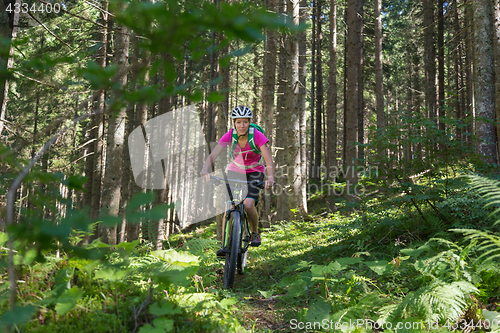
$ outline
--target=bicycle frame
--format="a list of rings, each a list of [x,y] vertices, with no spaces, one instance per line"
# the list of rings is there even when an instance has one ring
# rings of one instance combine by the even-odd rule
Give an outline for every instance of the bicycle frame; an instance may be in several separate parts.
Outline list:
[[[232,213],[236,211],[240,213],[242,227],[248,231],[248,224],[246,212],[245,212],[242,197],[243,188],[239,189],[238,188],[232,191],[237,193],[237,197],[231,201],[227,201],[226,203],[223,221],[222,227],[223,227],[222,234],[223,232],[223,250],[226,251],[227,242],[228,236],[227,230],[231,230],[229,224],[231,220],[230,218]],[[245,244],[246,245],[244,249],[246,251],[249,245]]]
[[[224,277],[224,287],[232,288],[236,267],[239,274],[243,274],[244,268],[246,264],[246,260],[247,250],[250,245],[250,231],[248,223],[247,215],[244,209],[243,200],[243,190],[250,184],[263,188],[263,182],[253,181],[246,181],[225,179],[213,176],[211,176],[211,180],[218,186],[224,181],[228,189],[231,200],[227,201],[225,206],[223,224],[223,239],[222,249],[225,254],[226,258]],[[235,230],[234,228],[235,218],[239,222]],[[233,184],[234,188],[229,188],[229,181]],[[231,217],[235,212],[238,216]]]

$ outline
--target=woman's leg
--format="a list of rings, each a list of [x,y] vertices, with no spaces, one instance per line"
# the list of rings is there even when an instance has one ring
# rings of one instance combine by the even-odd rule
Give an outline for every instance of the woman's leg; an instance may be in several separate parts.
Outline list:
[[[251,231],[254,232],[258,232],[258,215],[257,210],[255,204],[255,199],[251,198],[246,198],[244,201],[245,212],[247,213]]]

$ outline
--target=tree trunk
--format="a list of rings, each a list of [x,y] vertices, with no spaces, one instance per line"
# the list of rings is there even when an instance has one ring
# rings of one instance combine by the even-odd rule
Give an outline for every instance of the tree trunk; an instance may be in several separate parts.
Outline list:
[[[107,141],[106,158],[106,170],[104,178],[103,191],[103,201],[102,205],[108,214],[118,216],[121,193],[121,181],[123,169],[123,151],[125,128],[126,108],[121,106],[117,113],[113,113],[109,119],[109,125]],[[114,81],[120,84],[124,90],[127,82],[127,74],[130,32],[127,27],[117,26],[115,32],[115,47],[114,58],[117,65],[117,75]],[[108,228],[107,242],[112,245],[116,244],[117,237],[116,230],[116,226]],[[121,92],[117,92],[118,99]]]
[[[444,52],[444,18],[445,20],[444,11],[444,0],[438,0],[438,14],[437,18],[438,24],[438,34],[437,38],[438,50],[438,79],[439,101],[438,100],[439,108],[439,129],[444,132],[445,130],[445,123],[442,121],[445,116],[445,68],[444,59],[445,61]]]
[[[307,213],[307,136],[306,138],[307,132],[306,98],[307,60],[307,34],[305,30],[299,35],[298,56],[298,76],[299,80],[298,95],[298,99],[297,104],[298,108],[300,132],[300,141],[299,145],[300,149],[300,181],[301,181],[299,199],[304,208],[304,213]],[[306,9],[307,7],[307,0],[300,0],[299,20],[300,24],[305,24],[307,15]]]
[[[276,67],[277,59],[276,55],[277,51],[277,32],[271,29],[266,31],[267,39],[264,47],[263,72],[262,105],[262,113],[264,130],[269,140],[269,146],[271,150],[273,145],[273,125],[275,93],[276,77]],[[263,201],[260,212],[260,220],[268,221],[270,223],[271,210],[270,209],[271,197],[268,191],[263,191],[264,194],[261,197]],[[269,3],[269,10],[276,12],[278,11],[278,5],[277,0],[271,0]],[[227,83],[229,87],[229,75]]]
[[[495,77],[495,114],[497,121],[496,129],[497,143],[497,150],[500,154],[500,141],[497,139],[500,138],[500,125],[498,122],[500,118],[500,0],[492,0],[493,10],[494,33],[493,38],[494,51]]]
[[[359,79],[358,74],[360,66],[360,33],[357,9],[359,0],[347,0],[347,26],[348,26],[346,51],[347,53],[347,93],[346,97],[345,128],[344,127],[346,141],[344,143],[346,151],[346,158],[344,166],[344,171],[347,183],[345,191],[352,192],[354,186],[357,182],[357,154],[356,149],[358,117],[359,111]],[[348,198],[353,199],[349,194]]]
[[[459,16],[458,9],[458,1],[454,0],[453,5],[453,25],[454,29],[453,40],[453,48],[458,55],[453,55],[454,61],[454,91],[457,93],[454,104],[456,112],[455,113],[455,117],[458,121],[456,128],[456,140],[462,141],[462,107],[464,98],[463,91],[465,89],[460,89],[460,76],[464,77],[462,72],[461,74],[462,64],[461,60],[462,58],[462,54],[460,26]]]
[[[337,160],[337,82],[336,78],[337,72],[336,68],[337,64],[337,0],[330,0],[330,13],[329,17],[330,25],[330,32],[329,49],[330,57],[329,64],[328,87],[326,108],[327,118],[327,148],[326,152],[327,156],[326,161],[326,179],[335,182],[336,173],[335,172],[337,165],[336,158]],[[334,213],[336,210],[335,201],[332,195],[329,199],[329,207]],[[329,188],[329,195],[330,193],[330,186]]]
[[[287,155],[289,150],[285,148],[287,144],[285,136],[288,129],[284,124],[287,122],[286,105],[287,84],[285,70],[288,63],[288,59],[286,53],[285,44],[288,43],[286,34],[282,34],[281,39],[279,53],[278,80],[279,85],[278,86],[276,127],[276,147],[278,147],[276,154],[276,175],[275,175],[278,193],[283,193],[277,196],[277,202],[276,219],[279,221],[288,219],[288,196],[284,194],[288,185],[286,173],[287,164]],[[286,12],[286,5],[284,0],[280,2],[280,12]]]
[[[424,62],[426,78],[425,100],[428,111],[428,116],[437,126],[436,115],[436,82],[435,84],[436,77],[435,49],[434,42],[434,0],[423,0],[424,4],[423,10],[424,42]],[[432,153],[436,149],[432,149]]]
[[[311,50],[312,54],[311,61],[311,88],[310,97],[311,101],[310,106],[311,106],[310,129],[310,155],[309,157],[310,161],[309,178],[313,179],[317,178],[316,174],[315,155],[315,121],[316,99],[316,36],[316,24],[317,0],[313,0],[312,19],[312,43]]]
[[[382,136],[384,134],[385,124],[384,99],[383,72],[382,38],[381,0],[374,0],[374,15],[375,25],[374,29],[375,39],[375,78],[376,90],[375,94],[376,100],[376,104],[377,128],[378,136]],[[379,153],[379,157],[384,158],[386,154],[385,150],[381,150]]]
[[[92,172],[92,183],[88,185],[92,186],[92,192],[93,194],[90,201],[90,215],[92,219],[97,219],[100,211],[101,200],[102,192],[101,188],[102,184],[103,168],[103,145],[104,123],[104,116],[102,112],[105,107],[105,92],[101,90],[93,92],[92,103],[92,112],[100,112],[92,116],[92,129],[91,138],[95,140],[92,149],[94,153],[92,169],[90,167],[88,172]],[[102,27],[99,33],[99,39],[100,46],[96,53],[96,63],[103,68],[107,66],[108,38],[108,16],[107,12],[108,6],[108,1],[103,1],[102,5],[104,10],[101,12],[100,23],[105,27]]]
[[[5,0],[0,2],[0,41],[2,39],[11,41],[15,39],[17,35],[17,28],[19,20],[20,11],[16,13],[15,11],[9,12],[6,10],[9,4],[13,7],[17,4],[21,5],[21,0]],[[0,137],[3,130],[4,124],[3,120],[5,119],[6,113],[7,99],[9,87],[9,83],[6,79],[5,81],[0,81]],[[13,56],[14,48],[10,47],[8,59],[0,56],[0,70],[8,69],[13,67]]]
[[[218,90],[225,95],[225,99],[218,104],[217,113],[216,137],[219,138],[228,131],[229,103],[230,79],[230,64],[226,67],[220,67],[219,71],[220,71],[219,75],[223,77]],[[223,215],[219,214],[216,218],[216,232],[218,241],[222,241],[222,231]],[[216,168],[219,170],[227,165],[227,154],[222,153],[216,161]],[[221,51],[221,56],[223,57],[229,54],[231,50],[229,45]],[[267,91],[263,91],[263,100],[266,96]],[[266,75],[264,73],[264,83],[265,79]],[[267,110],[262,113],[266,114]]]
[[[364,41],[364,31],[363,27],[364,23],[364,11],[363,7],[364,3],[364,0],[357,0],[357,13],[358,24],[357,28],[359,36],[359,48],[358,46],[359,58],[358,81],[359,81],[358,88],[358,114],[357,123],[358,121],[357,130],[357,140],[361,145],[364,144],[364,110],[365,106],[363,94],[364,94],[364,62],[363,64],[364,51],[363,47]],[[358,153],[358,157],[359,163],[364,164],[364,150],[363,146],[357,146]]]
[[[474,62],[473,41],[472,36],[474,32],[473,25],[473,13],[471,9],[471,5],[466,5],[465,8],[466,29],[465,32],[466,36],[465,40],[466,60],[465,59],[466,68],[465,70],[467,91],[466,92],[466,104],[465,113],[464,117],[469,118],[466,129],[466,134],[467,144],[472,144],[472,135],[474,135],[474,121],[469,119],[473,116],[474,87],[474,71],[472,65]]]
[[[322,64],[322,6],[323,0],[317,0],[316,13],[316,18],[315,16],[317,30],[316,37],[316,64],[317,62],[316,71],[316,81],[317,85],[316,96],[316,111],[315,142],[315,165],[316,169],[314,173],[314,178],[318,181],[321,177],[321,172],[322,138],[323,131],[322,124],[323,100],[323,87]]]
[[[495,73],[493,49],[493,22],[491,1],[486,0],[477,0],[473,2],[474,18],[474,53],[475,57],[474,68],[475,95],[476,121],[476,130],[479,141],[478,152],[482,157],[483,161],[487,163],[498,163],[497,152],[497,144],[496,129],[494,124],[495,118]]]
[[[288,219],[296,219],[295,214],[291,212],[290,208],[297,209],[298,216],[304,216],[307,212],[304,195],[302,188],[300,152],[300,118],[298,106],[299,80],[299,59],[298,35],[290,35],[286,44],[288,59],[286,69],[286,78],[287,82],[286,91],[286,109],[287,119],[285,127],[284,136],[286,144],[287,156],[286,162],[287,170],[287,185],[289,186],[288,195]],[[289,17],[295,25],[299,25],[299,0],[287,0],[287,13]]]

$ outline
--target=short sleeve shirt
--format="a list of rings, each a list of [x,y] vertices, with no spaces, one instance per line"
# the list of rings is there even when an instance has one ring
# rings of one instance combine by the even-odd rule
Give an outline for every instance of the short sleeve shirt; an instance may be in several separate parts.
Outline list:
[[[254,167],[245,170],[237,165],[238,164],[248,166],[253,165],[258,163],[262,155],[254,153],[249,144],[248,141],[243,149],[237,144],[233,155],[235,160],[228,166],[228,170],[235,171],[240,173],[263,172],[265,169],[263,164],[260,164]],[[256,145],[259,149],[265,144],[269,141],[265,135],[261,132],[255,129],[254,134],[254,138]],[[228,146],[231,142],[233,128],[226,133],[222,137],[219,142],[220,145],[224,147]]]

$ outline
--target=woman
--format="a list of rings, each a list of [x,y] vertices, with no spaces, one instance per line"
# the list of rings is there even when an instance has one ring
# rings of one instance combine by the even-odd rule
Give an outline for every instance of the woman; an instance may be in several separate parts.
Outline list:
[[[260,150],[260,154],[254,152],[249,143],[250,120],[252,117],[252,112],[247,106],[237,106],[232,110],[231,115],[234,128],[224,134],[215,148],[207,159],[201,172],[201,176],[209,181],[208,169],[226,146],[230,145],[235,130],[237,134],[237,142],[233,154],[233,160],[228,167],[227,179],[239,179],[243,173],[248,181],[253,180],[263,181],[264,177],[264,171],[267,170],[267,179],[265,183],[266,189],[274,185],[274,169],[271,152],[267,144],[269,140],[257,129],[253,128],[253,135],[250,139],[255,141],[255,146]],[[243,202],[248,218],[252,234],[250,246],[259,246],[261,243],[260,234],[258,231],[258,214],[256,208],[258,200],[260,189],[249,185],[247,195]],[[265,162],[266,168],[261,162],[262,156]]]

